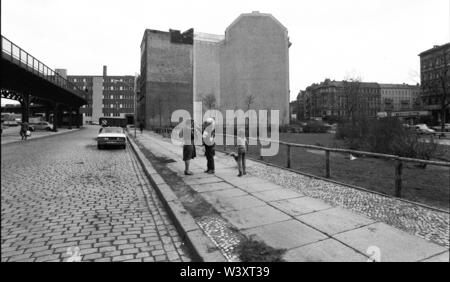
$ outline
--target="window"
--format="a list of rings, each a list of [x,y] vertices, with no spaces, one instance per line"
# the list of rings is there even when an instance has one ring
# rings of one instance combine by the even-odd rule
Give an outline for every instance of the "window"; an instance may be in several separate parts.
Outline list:
[[[110,104],[110,108],[113,108],[115,106],[112,104]]]
[[[77,79],[75,78],[72,80],[75,82],[77,82]]]

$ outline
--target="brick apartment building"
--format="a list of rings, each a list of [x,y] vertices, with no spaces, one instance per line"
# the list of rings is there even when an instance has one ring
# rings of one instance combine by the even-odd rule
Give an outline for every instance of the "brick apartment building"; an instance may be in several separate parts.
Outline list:
[[[434,47],[419,54],[420,58],[421,79],[422,91],[422,100],[425,110],[431,111],[433,123],[439,123],[443,119],[441,109],[445,107],[445,121],[450,123],[450,47],[450,43],[446,43],[446,44]],[[442,99],[443,96],[446,99]]]

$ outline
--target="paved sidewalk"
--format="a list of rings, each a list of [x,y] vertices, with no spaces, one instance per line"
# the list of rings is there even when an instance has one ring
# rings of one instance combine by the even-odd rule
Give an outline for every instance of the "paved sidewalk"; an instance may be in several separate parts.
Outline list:
[[[192,176],[184,176],[181,144],[174,144],[151,132],[146,131],[138,136],[139,142],[152,152],[155,156],[169,158],[175,161],[166,166],[184,178],[184,182],[198,192],[227,220],[242,233],[256,238],[273,247],[288,249],[283,259],[290,261],[367,261],[372,247],[380,249],[381,261],[449,261],[448,249],[397,229],[384,223],[375,221],[344,208],[330,205],[321,200],[312,198],[250,174],[239,179],[235,163],[224,160],[230,158],[222,153],[216,153],[216,175],[211,175],[201,172],[205,169],[206,161],[199,146],[197,150],[197,158],[191,162],[192,169],[196,174]],[[247,164],[250,168],[255,163],[248,160]]]

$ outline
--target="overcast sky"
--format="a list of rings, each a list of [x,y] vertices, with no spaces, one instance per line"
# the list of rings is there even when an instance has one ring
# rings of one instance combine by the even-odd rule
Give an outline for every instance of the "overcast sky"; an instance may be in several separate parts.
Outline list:
[[[290,78],[291,100],[295,99],[299,91],[311,84],[328,78],[340,80],[347,76],[360,76],[365,81],[385,83],[419,83],[419,52],[450,41],[450,0],[444,0],[290,0],[147,0],[2,0],[1,14],[2,34],[51,67],[68,69],[68,74],[102,75],[102,65],[107,65],[109,75],[133,75],[140,70],[140,44],[145,28],[167,31],[171,28],[183,31],[193,27],[196,31],[223,35],[227,26],[242,13],[257,11],[273,14],[288,30],[292,45],[290,49]]]

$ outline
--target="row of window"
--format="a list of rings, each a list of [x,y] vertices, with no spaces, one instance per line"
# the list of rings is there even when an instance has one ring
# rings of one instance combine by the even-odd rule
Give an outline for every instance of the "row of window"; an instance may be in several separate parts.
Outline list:
[[[121,95],[116,94],[112,95],[103,95],[102,98],[105,99],[129,99],[129,100],[133,99],[133,96],[131,95]]]
[[[115,103],[113,104],[102,104],[102,108],[114,108],[119,109],[117,108],[133,109],[134,107],[133,103]],[[92,108],[92,105],[87,104],[89,105],[84,105],[80,108],[88,109]]]
[[[108,117],[108,116],[111,117],[120,117],[121,114],[119,113],[103,113],[103,116]],[[84,116],[88,117],[92,117],[92,113],[83,113]]]
[[[102,108],[126,108],[131,109],[129,108],[134,108],[132,103],[128,103],[120,104],[116,103],[118,104],[104,104],[103,103]]]
[[[123,82],[133,84],[135,80],[131,79],[115,78],[106,78],[108,79],[104,79],[103,82],[108,83],[114,83]],[[92,78],[84,78],[68,77],[68,80],[72,82],[92,82]]]

